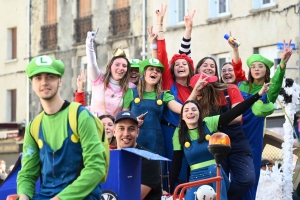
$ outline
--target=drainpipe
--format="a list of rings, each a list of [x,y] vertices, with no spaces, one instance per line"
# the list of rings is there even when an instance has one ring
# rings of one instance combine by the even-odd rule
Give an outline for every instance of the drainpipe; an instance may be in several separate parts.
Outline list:
[[[31,58],[31,0],[28,0],[27,11],[27,22],[28,34],[27,38],[28,42],[27,47],[27,53],[28,63],[30,62]],[[28,78],[26,77],[26,81],[27,79],[26,88],[26,119],[25,126],[28,122],[29,124],[29,103],[30,105],[29,98],[29,93],[30,83]],[[25,73],[25,77],[26,75]]]
[[[145,45],[146,47],[146,38],[145,40],[146,32],[146,0],[143,0],[142,5],[142,24],[143,34],[142,38],[143,36],[142,43],[142,60],[146,59],[145,58],[146,50]]]

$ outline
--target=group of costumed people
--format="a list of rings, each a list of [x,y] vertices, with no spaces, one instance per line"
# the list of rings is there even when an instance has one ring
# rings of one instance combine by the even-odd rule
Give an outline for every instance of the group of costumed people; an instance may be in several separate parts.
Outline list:
[[[163,24],[166,6],[162,6],[161,10],[156,11],[157,29],[155,34],[152,28],[148,28],[149,41],[152,52],[152,57],[144,60],[128,59],[121,48],[117,48],[108,63],[105,72],[99,70],[93,44],[97,32],[88,32],[86,43],[86,52],[88,63],[88,76],[92,84],[92,96],[89,110],[101,119],[113,149],[116,144],[113,136],[114,118],[120,110],[130,110],[136,114],[139,124],[140,132],[136,142],[151,151],[172,160],[169,181],[169,193],[172,194],[177,184],[209,178],[216,176],[216,164],[214,158],[207,149],[209,136],[218,131],[226,133],[231,141],[231,152],[223,159],[222,168],[221,199],[243,199],[247,200],[255,199],[260,172],[263,144],[264,121],[266,116],[272,113],[274,107],[267,106],[275,102],[281,88],[287,64],[292,53],[291,39],[286,47],[285,40],[281,61],[273,77],[270,77],[270,68],[274,65],[272,61],[259,54],[254,54],[249,57],[246,62],[249,69],[248,80],[243,70],[238,48],[233,41],[228,41],[233,53],[232,61],[222,65],[219,75],[216,61],[212,57],[196,58],[191,58],[191,36],[195,11],[189,13],[184,17],[185,31],[180,46],[178,54],[173,55],[169,61],[166,49],[166,41],[164,37]],[[86,74],[83,70],[77,79],[78,89],[75,93],[75,100],[86,106],[84,86],[86,81]],[[192,187],[187,190],[185,199],[195,199],[195,192],[198,187]],[[195,66],[195,60],[199,60]]]

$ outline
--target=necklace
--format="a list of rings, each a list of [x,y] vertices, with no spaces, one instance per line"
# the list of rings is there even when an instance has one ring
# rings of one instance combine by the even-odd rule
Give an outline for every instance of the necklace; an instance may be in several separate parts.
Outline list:
[[[120,99],[119,100],[119,101],[112,115],[113,116],[115,116],[116,111],[117,111],[124,96],[124,91]],[[106,108],[105,93],[105,91],[103,96],[104,108],[104,113],[107,114]],[[111,96],[113,99],[114,95],[114,94],[112,94]]]

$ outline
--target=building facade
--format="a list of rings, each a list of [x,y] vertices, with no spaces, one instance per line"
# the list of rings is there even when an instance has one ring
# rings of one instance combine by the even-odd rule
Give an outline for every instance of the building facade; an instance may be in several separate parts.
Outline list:
[[[1,89],[0,87],[1,97],[0,104],[5,112],[0,113],[0,122],[8,122],[12,121],[21,122],[30,120],[42,110],[38,99],[32,91],[24,70],[29,58],[40,55],[52,55],[64,62],[66,66],[61,93],[64,99],[72,102],[76,85],[76,80],[81,68],[85,69],[87,64],[85,49],[85,40],[87,31],[95,30],[99,27],[98,35],[95,41],[95,47],[99,68],[104,72],[107,63],[111,57],[113,50],[121,45],[125,50],[128,58],[135,58],[142,59],[151,56],[146,28],[153,25],[155,32],[156,24],[155,10],[161,9],[161,4],[169,4],[163,24],[169,58],[178,51],[185,28],[183,18],[187,9],[196,11],[193,21],[192,43],[191,47],[193,60],[196,65],[202,57],[210,56],[215,58],[219,67],[225,62],[230,61],[232,57],[230,48],[223,36],[231,31],[233,35],[241,44],[239,50],[243,63],[243,68],[247,72],[246,60],[252,53],[260,53],[278,64],[282,51],[278,43],[287,42],[291,39],[296,47],[292,56],[287,66],[286,77],[293,78],[299,85],[299,53],[298,49],[299,43],[299,0],[250,0],[246,1],[234,0],[211,0],[203,1],[181,0],[116,0],[110,1],[88,0],[34,0],[18,3],[13,0],[2,2],[8,7],[1,14],[1,27],[0,39],[1,47],[4,54],[0,55],[1,66],[0,79]],[[28,16],[26,12],[28,7],[30,1],[30,33],[28,36]],[[90,96],[91,85],[88,81],[86,88],[88,100]],[[282,111],[277,111],[274,116],[282,116]],[[272,68],[271,73],[275,72],[276,66]]]

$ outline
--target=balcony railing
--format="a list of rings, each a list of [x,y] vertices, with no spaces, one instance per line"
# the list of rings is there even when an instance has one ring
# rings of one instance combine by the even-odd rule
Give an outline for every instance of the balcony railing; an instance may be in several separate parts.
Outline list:
[[[41,27],[41,45],[43,50],[50,49],[57,47],[57,22],[56,24],[46,25]]]
[[[84,43],[86,38],[87,33],[88,31],[92,31],[92,15],[89,16],[78,18],[74,20],[75,32],[74,39],[76,44]]]
[[[125,34],[129,32],[130,28],[130,7],[125,7],[127,8],[124,8],[113,10],[110,11],[110,30],[113,36],[114,35]]]

